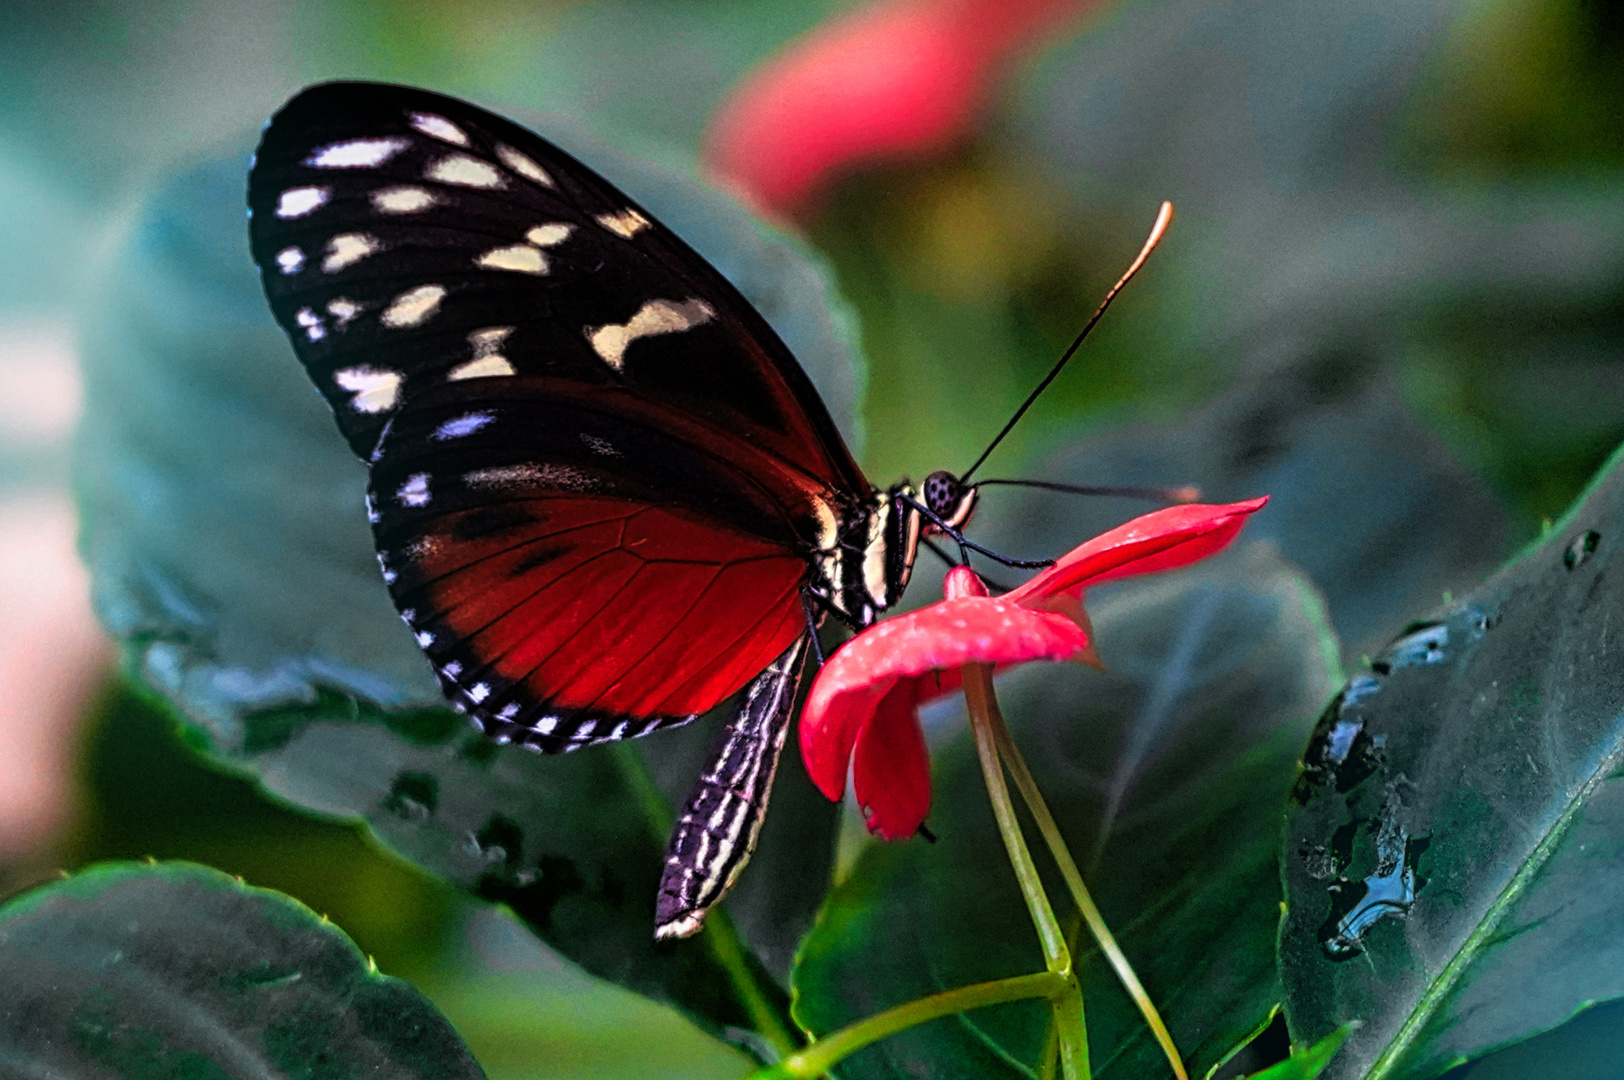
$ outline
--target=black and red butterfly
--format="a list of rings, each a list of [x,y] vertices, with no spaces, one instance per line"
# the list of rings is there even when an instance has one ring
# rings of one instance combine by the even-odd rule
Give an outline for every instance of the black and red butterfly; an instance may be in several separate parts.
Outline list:
[[[776,333],[723,276],[622,192],[538,135],[470,104],[422,90],[382,84],[331,83],[304,90],[266,128],[248,181],[252,248],[272,308],[355,452],[370,465],[368,508],[385,582],[451,700],[495,740],[545,752],[567,751],[686,723],[737,693],[738,701],[672,837],[655,918],[659,937],[692,934],[744,864],[759,829],[811,635],[824,613],[861,628],[895,602],[908,580],[924,522],[959,527],[971,514],[975,490],[935,474],[921,501],[907,484],[877,491],[857,467],[811,383]]]

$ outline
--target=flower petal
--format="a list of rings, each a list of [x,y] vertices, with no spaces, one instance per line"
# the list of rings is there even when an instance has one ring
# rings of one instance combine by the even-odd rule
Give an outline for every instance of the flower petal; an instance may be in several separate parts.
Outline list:
[[[861,730],[855,746],[852,773],[853,786],[870,831],[887,840],[907,839],[915,834],[929,811],[931,800],[929,758],[917,712],[917,694],[924,680],[901,681],[883,698],[870,721]]]
[[[1242,529],[1248,516],[1267,503],[1266,497],[1224,505],[1192,504],[1169,507],[1141,516],[1092,539],[1060,558],[1054,565],[1006,595],[1003,599],[1031,604],[1043,597],[1073,592],[1119,578],[1182,567],[1215,553],[1229,544]]]
[[[940,696],[960,686],[959,668],[970,662],[1010,664],[1042,659],[1067,660],[1087,651],[1090,642],[1086,631],[1066,615],[1026,608],[1002,598],[969,596],[945,601],[882,622],[847,642],[829,658],[815,679],[800,721],[802,754],[814,783],[832,800],[842,796],[848,764],[858,738],[885,698],[900,683],[913,680],[919,684],[908,691],[914,704]]]

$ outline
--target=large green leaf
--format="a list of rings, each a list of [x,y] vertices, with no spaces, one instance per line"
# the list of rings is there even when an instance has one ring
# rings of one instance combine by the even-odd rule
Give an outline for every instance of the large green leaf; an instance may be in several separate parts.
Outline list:
[[[265,305],[246,247],[243,198],[247,140],[232,153],[173,179],[138,215],[90,308],[84,331],[87,403],[77,462],[86,547],[99,613],[145,678],[185,712],[217,759],[252,769],[271,792],[324,814],[365,818],[390,845],[440,875],[508,903],[554,945],[596,973],[676,1002],[712,1023],[756,1028],[781,994],[753,958],[721,960],[714,938],[657,947],[651,937],[654,898],[671,801],[684,793],[713,734],[706,723],[638,745],[546,760],[486,743],[444,706],[431,672],[393,611],[376,568],[363,507],[364,467],[350,455]],[[686,177],[625,158],[557,122],[539,125],[635,194],[732,277],[794,347],[850,437],[858,385],[842,317],[816,266],[787,238],[765,234],[741,208]],[[793,765],[784,771],[758,858],[777,874],[747,874],[731,909],[781,975],[826,886],[836,815]]]
[[[1335,685],[1335,648],[1317,592],[1264,545],[1250,545],[1203,568],[1105,595],[1091,608],[1107,673],[1051,664],[1012,675],[1002,691],[1004,710],[1101,908],[1193,1065],[1206,1070],[1265,1022],[1280,993],[1269,951],[1278,921],[1277,854],[1285,800],[1312,717]],[[940,842],[872,845],[832,894],[793,971],[796,1019],[818,1034],[941,989],[1042,969],[1041,955],[997,833],[968,740],[961,736],[934,763],[935,802],[930,823]],[[1039,1064],[1048,1034],[1045,1006],[1021,1002],[913,1029],[859,1053],[841,1066],[843,1076],[1029,1076]],[[1160,1076],[1167,1067],[1130,1002],[1096,952],[1081,942],[1092,1056],[1099,1077]],[[1069,909],[1062,888],[1050,886],[1061,910]]]
[[[337,1080],[377,1076],[446,1080],[484,1077],[451,1025],[408,983],[379,974],[340,931],[295,901],[199,866],[178,863],[157,865],[105,864],[14,900],[0,911],[0,1072],[9,1075],[212,1080],[242,1077]]]
[[[1311,1040],[1346,1022],[1359,1023],[1328,1077],[1422,1077],[1560,1023],[1588,1003],[1624,995],[1624,788],[1624,665],[1618,661],[1624,601],[1613,563],[1624,535],[1624,456],[1617,456],[1589,493],[1546,538],[1480,588],[1399,638],[1331,703],[1309,746],[1284,855],[1288,908],[1279,948],[1293,1036]]]

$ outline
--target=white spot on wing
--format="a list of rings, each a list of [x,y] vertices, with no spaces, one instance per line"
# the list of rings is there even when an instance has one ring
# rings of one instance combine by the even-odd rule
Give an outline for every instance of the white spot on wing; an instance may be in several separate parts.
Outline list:
[[[288,189],[280,194],[275,212],[277,217],[287,219],[305,216],[324,204],[330,199],[329,188],[317,186],[305,186]]]
[[[420,648],[427,648],[433,644],[435,640],[435,636],[432,632],[424,631],[419,632],[415,635],[416,641]]]
[[[499,719],[511,721],[516,716],[520,709],[518,702],[512,702],[503,707],[497,714]]]
[[[416,507],[426,506],[430,502],[429,479],[428,473],[417,473],[410,475],[397,491],[396,498],[403,506]]]
[[[454,679],[460,675],[462,671],[462,666],[459,661],[450,661],[441,668],[442,673],[448,677]]]
[[[534,227],[527,232],[526,238],[530,243],[540,247],[549,247],[561,243],[569,237],[575,228],[567,223],[550,223]]]
[[[476,490],[503,490],[521,487],[545,487],[584,492],[598,490],[602,486],[597,479],[582,471],[565,465],[551,464],[522,463],[470,471],[463,476],[464,484]]]
[[[432,163],[425,175],[427,179],[460,186],[491,189],[503,187],[505,183],[499,170],[489,163],[464,154],[451,154]]]
[[[435,194],[421,187],[410,185],[397,185],[372,192],[371,198],[374,208],[384,214],[409,214],[421,212],[435,206],[438,200]]]
[[[398,138],[363,138],[334,143],[319,149],[306,159],[305,165],[318,168],[366,168],[375,167],[389,160],[408,145],[407,139]]]
[[[621,212],[600,214],[595,217],[596,222],[606,229],[628,240],[652,223],[635,209],[629,208]]]
[[[439,442],[467,436],[476,432],[490,424],[494,419],[494,413],[490,411],[468,413],[445,421],[436,428],[431,437]]]
[[[362,309],[358,303],[346,297],[337,297],[327,303],[326,309],[337,321],[338,326],[343,327],[357,315]]]
[[[512,271],[544,276],[548,270],[548,261],[544,253],[538,248],[529,244],[516,244],[492,249],[475,258],[475,265],[484,269]]]
[[[490,690],[488,684],[481,682],[476,684],[468,690],[468,697],[476,704],[483,701],[489,696]]]
[[[551,734],[556,728],[560,718],[555,715],[548,715],[538,719],[534,726],[536,731],[541,734],[546,735]]]
[[[505,144],[499,143],[495,146],[497,156],[507,168],[532,181],[547,187],[553,187],[554,183],[550,175],[536,162],[527,155]]]
[[[653,300],[645,303],[626,324],[613,324],[586,328],[586,335],[593,348],[606,363],[617,371],[623,370],[625,349],[637,338],[683,331],[707,322],[715,316],[714,309],[702,299],[691,299],[682,303],[666,300]]]
[[[326,329],[321,318],[310,308],[306,307],[298,310],[295,315],[296,323],[305,330],[308,340],[312,342],[318,341],[326,336]]]
[[[380,317],[380,322],[387,328],[403,328],[419,325],[433,317],[447,293],[447,289],[439,285],[422,285],[406,291],[397,296]]]
[[[321,269],[326,273],[333,273],[346,268],[379,251],[382,246],[376,238],[366,233],[351,232],[335,235],[329,240]]]
[[[457,381],[474,378],[512,376],[516,373],[511,364],[501,355],[492,355],[467,362],[451,370],[447,375],[447,381]]]
[[[277,253],[275,258],[280,271],[285,275],[290,275],[298,272],[303,268],[305,261],[305,254],[298,246],[290,246]]]
[[[452,369],[447,375],[448,382],[472,378],[504,376],[515,375],[515,369],[499,351],[505,340],[515,328],[510,326],[484,328],[470,333],[468,339],[474,351],[474,358]]]
[[[360,365],[338,370],[332,375],[336,385],[355,394],[350,404],[358,412],[374,414],[386,411],[394,407],[403,378],[400,372]]]
[[[444,117],[432,113],[412,112],[409,116],[409,122],[412,127],[423,133],[446,142],[465,147],[469,145],[468,136],[456,125]]]

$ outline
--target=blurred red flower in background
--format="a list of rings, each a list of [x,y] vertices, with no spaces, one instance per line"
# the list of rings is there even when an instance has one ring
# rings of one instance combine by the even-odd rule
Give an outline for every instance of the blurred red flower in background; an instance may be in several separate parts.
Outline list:
[[[842,798],[849,765],[855,791],[871,831],[889,840],[912,836],[924,821],[930,805],[929,761],[918,716],[919,705],[961,687],[960,668],[971,662],[1006,666],[1042,659],[1098,663],[1081,595],[1086,588],[1123,577],[1179,568],[1218,552],[1238,536],[1248,516],[1268,502],[1265,497],[1235,504],[1174,506],[1146,514],[1086,542],[1022,585],[1001,597],[992,597],[970,567],[954,567],[946,577],[944,601],[884,621],[847,642],[831,656],[816,677],[800,721],[801,750],[812,780],[830,800]]]
[[[806,209],[829,180],[862,164],[921,157],[939,152],[968,134],[1002,71],[1026,47],[1043,39],[1090,5],[1091,0],[883,0],[820,26],[745,77],[719,106],[706,137],[705,158],[710,169],[766,210],[789,216]]]

